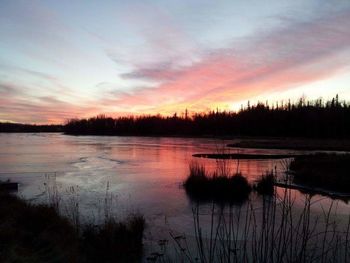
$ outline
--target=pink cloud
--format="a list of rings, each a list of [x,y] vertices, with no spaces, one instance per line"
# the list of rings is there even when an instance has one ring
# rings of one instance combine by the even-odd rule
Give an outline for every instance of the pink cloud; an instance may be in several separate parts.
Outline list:
[[[51,123],[61,123],[70,118],[88,117],[102,113],[120,115],[154,113],[171,114],[182,111],[186,108],[192,111],[205,111],[209,109],[228,107],[233,103],[266,93],[282,90],[329,77],[350,64],[350,9],[339,13],[333,13],[302,22],[291,21],[271,31],[257,33],[247,38],[234,41],[225,49],[212,50],[203,55],[198,53],[192,57],[188,50],[195,52],[187,37],[169,21],[162,30],[148,34],[149,50],[158,49],[160,54],[156,59],[157,63],[147,63],[147,59],[138,63],[129,62],[137,69],[121,76],[127,79],[150,80],[154,85],[132,91],[122,91],[110,92],[106,95],[100,94],[94,98],[81,98],[74,91],[74,87],[65,87],[53,76],[36,71],[17,68],[15,72],[32,75],[51,83],[49,87],[54,87],[53,95],[45,97],[29,96],[25,92],[29,87],[0,82],[0,118],[20,122]],[[155,34],[164,31],[166,38]],[[77,103],[64,101],[65,97]],[[135,56],[141,53],[136,49]],[[135,24],[142,23],[137,20]]]
[[[50,96],[42,97],[29,97],[23,93],[23,88],[12,84],[0,83],[0,120],[10,120],[15,122],[44,124],[47,123],[62,123],[68,119],[86,117],[94,115],[103,109],[93,102],[77,105],[66,102]]]
[[[147,79],[162,82],[157,87],[140,90],[132,94],[126,94],[118,97],[114,102],[121,107],[132,107],[141,111],[158,112],[170,114],[176,111],[184,110],[184,107],[196,110],[203,110],[220,105],[228,104],[270,91],[281,90],[328,77],[335,73],[340,69],[349,64],[350,38],[350,9],[339,13],[328,14],[327,16],[319,17],[307,22],[290,23],[273,31],[267,32],[233,43],[231,47],[214,51],[203,57],[200,62],[193,65],[175,69],[164,64],[159,65],[153,68],[142,68],[124,75],[125,78],[136,78]]]

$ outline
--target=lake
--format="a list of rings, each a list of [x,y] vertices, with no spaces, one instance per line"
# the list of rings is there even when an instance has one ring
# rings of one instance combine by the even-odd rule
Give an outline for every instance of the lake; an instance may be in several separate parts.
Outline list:
[[[205,153],[216,153],[224,151],[232,153],[294,154],[299,152],[288,150],[276,150],[224,148],[234,140],[225,140],[201,138],[126,137],[110,136],[69,136],[57,133],[19,134],[12,134],[0,134],[0,181],[9,179],[20,182],[19,195],[34,202],[46,202],[45,185],[54,178],[59,190],[66,201],[73,195],[79,202],[82,220],[89,221],[94,220],[98,222],[101,218],[103,202],[107,192],[115,197],[112,205],[117,217],[122,218],[131,213],[139,212],[145,215],[148,226],[145,233],[145,241],[150,251],[153,243],[160,239],[169,238],[169,231],[179,234],[185,233],[189,236],[193,236],[193,219],[192,210],[194,203],[188,198],[181,184],[188,174],[188,167],[190,162],[195,159],[206,164],[210,168],[216,167],[216,159],[194,158],[192,154]],[[285,160],[268,160],[229,160],[233,171],[238,170],[252,182],[267,170],[275,170],[280,174],[284,172]],[[329,198],[314,195],[313,200],[318,200],[312,211],[316,215],[322,213],[322,209],[326,209],[333,201]],[[342,201],[337,201],[337,210],[339,218],[345,218],[349,212],[349,205]],[[303,194],[297,191],[293,191],[297,205],[303,203]],[[210,204],[203,204],[200,211],[209,217],[210,211]],[[261,202],[261,197],[253,195],[252,200],[258,207]],[[283,194],[282,190],[278,189],[278,194]],[[69,187],[74,187],[73,194]]]

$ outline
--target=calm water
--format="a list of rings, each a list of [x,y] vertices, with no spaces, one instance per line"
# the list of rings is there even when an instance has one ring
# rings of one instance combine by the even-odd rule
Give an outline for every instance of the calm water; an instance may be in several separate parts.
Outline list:
[[[0,134],[0,180],[9,179],[20,182],[20,195],[35,202],[44,202],[46,199],[44,183],[46,182],[45,175],[56,173],[56,182],[63,196],[70,196],[69,187],[75,186],[75,197],[80,200],[82,215],[89,220],[96,220],[101,212],[101,205],[108,185],[110,193],[116,196],[115,209],[118,216],[122,217],[129,213],[140,212],[145,215],[148,226],[145,239],[151,242],[160,238],[167,238],[170,230],[177,233],[193,234],[192,208],[193,204],[180,185],[187,175],[189,162],[194,159],[191,154],[200,153],[215,153],[222,150],[224,146],[233,142],[213,139],[171,138],[129,137],[87,136],[77,137],[58,134]],[[284,169],[281,160],[251,160],[238,162],[232,159],[231,164],[233,169],[238,169],[252,181],[267,170],[276,168],[279,172]],[[293,151],[245,149],[230,149],[231,152],[250,153],[291,153]],[[332,201],[328,198],[316,196],[319,201],[313,212],[318,213]],[[343,202],[337,202],[339,217],[347,215],[350,206]],[[198,159],[209,167],[215,167],[215,160]],[[296,199],[302,199],[302,194],[295,192]],[[259,197],[255,197],[255,203],[259,206]]]

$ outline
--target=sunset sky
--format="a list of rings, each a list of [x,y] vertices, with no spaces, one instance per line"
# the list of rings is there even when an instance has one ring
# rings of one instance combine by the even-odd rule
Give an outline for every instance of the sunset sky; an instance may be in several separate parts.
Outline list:
[[[329,98],[339,94],[341,99],[350,100],[350,1],[298,0],[289,1],[277,0],[239,0],[215,1],[197,0],[127,1],[47,0],[35,1],[0,0],[0,121],[7,121],[31,123],[62,123],[71,118],[90,117],[99,114],[115,116],[133,114],[170,114],[183,112],[186,108],[190,111],[207,111],[211,109],[235,110],[248,101],[255,102],[259,100],[272,102],[290,98],[294,101],[302,95],[309,99]]]

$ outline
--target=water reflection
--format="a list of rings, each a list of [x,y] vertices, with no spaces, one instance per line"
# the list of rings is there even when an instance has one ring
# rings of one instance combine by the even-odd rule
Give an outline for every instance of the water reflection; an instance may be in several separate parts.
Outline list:
[[[55,134],[0,134],[0,179],[5,180],[9,178],[20,183],[20,195],[29,199],[35,197],[38,202],[46,200],[43,195],[43,184],[46,173],[56,172],[57,183],[64,194],[69,186],[78,186],[82,212],[89,216],[94,213],[95,205],[105,194],[107,182],[110,186],[110,192],[117,196],[116,211],[120,217],[132,211],[139,211],[145,215],[149,226],[146,235],[146,242],[161,239],[171,230],[176,233],[189,233],[193,236],[192,204],[181,185],[188,173],[188,165],[193,158],[192,154],[214,152],[233,141],[209,139],[133,137],[84,136],[80,137]],[[230,160],[233,169],[237,169],[251,181],[256,179],[267,170],[276,169],[279,174],[284,168],[280,160]],[[296,151],[280,150],[245,149],[241,150],[232,148],[229,152],[236,153],[294,154]],[[322,213],[322,208],[330,205],[331,199],[315,196],[319,200],[318,205],[313,208],[313,213]],[[349,206],[341,201],[338,205],[338,216],[345,216],[349,211]],[[217,164],[215,159],[200,158],[199,161],[205,163],[209,169],[214,169]],[[292,190],[296,204],[302,204],[298,201],[303,196],[300,192]],[[262,199],[252,194],[251,200],[259,205]],[[282,196],[284,189],[277,189],[277,193]],[[210,208],[210,204],[205,204],[202,209]]]

